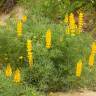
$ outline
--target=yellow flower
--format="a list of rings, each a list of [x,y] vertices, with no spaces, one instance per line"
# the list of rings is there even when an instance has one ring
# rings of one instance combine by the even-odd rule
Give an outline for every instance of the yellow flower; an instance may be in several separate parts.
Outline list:
[[[27,40],[27,51],[32,51],[32,41],[31,40]]]
[[[91,48],[91,53],[94,54],[96,53],[96,42],[93,42]]]
[[[46,33],[46,48],[50,49],[51,47],[51,30],[49,28],[48,31]]]
[[[6,77],[10,77],[12,74],[12,69],[9,63],[6,68],[5,73]]]
[[[82,67],[83,63],[82,65],[82,60],[79,60],[77,64],[76,72],[76,76],[79,77],[81,76],[82,71]]]
[[[31,40],[27,40],[27,56],[28,54],[27,58],[28,57],[29,66],[31,69],[33,64],[33,60],[32,49],[32,41]]]
[[[79,14],[79,23],[78,28],[79,26],[78,30],[79,28],[79,35],[81,31],[82,33],[84,21],[84,15],[81,11]]]
[[[22,18],[22,21],[25,23],[27,20],[27,16],[24,15]]]
[[[91,68],[94,64],[94,60],[95,54],[93,54],[91,53],[89,57],[89,65]]]
[[[17,22],[17,36],[20,37],[22,36],[23,25],[21,21],[21,20]]]
[[[20,71],[21,70],[17,69],[14,74],[14,82],[19,83],[20,83],[21,79],[21,76]]]
[[[76,27],[74,15],[72,12],[69,17],[69,23],[70,31],[72,36],[75,36],[75,31]]]

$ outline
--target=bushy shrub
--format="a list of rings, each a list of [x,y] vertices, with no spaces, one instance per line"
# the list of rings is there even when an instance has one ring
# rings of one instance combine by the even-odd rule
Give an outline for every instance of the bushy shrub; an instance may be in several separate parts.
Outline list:
[[[83,62],[86,67],[87,71],[81,75],[88,73],[88,63],[87,63],[90,51],[90,45],[92,41],[92,37],[86,33],[82,33],[79,35],[74,36],[66,35],[65,33],[64,26],[63,26],[60,24],[52,24],[54,23],[49,24],[49,20],[48,20],[44,18],[34,18],[36,19],[32,18],[32,23],[29,19],[27,22],[24,26],[22,38],[18,38],[16,35],[16,30],[14,33],[14,31],[16,26],[15,24],[11,23],[12,24],[11,28],[13,28],[7,32],[5,31],[7,30],[2,28],[0,32],[0,47],[1,49],[0,54],[1,62],[4,64],[11,63],[11,65],[13,69],[13,72],[17,67],[21,67],[23,74],[24,82],[25,82],[30,85],[34,86],[39,90],[47,91],[50,90],[56,91],[57,90],[65,90],[79,87],[79,86],[84,79],[81,79],[80,82],[76,82],[77,80],[76,76],[75,75],[76,69],[76,65],[78,61],[78,60],[82,59]],[[29,69],[28,65],[27,54],[27,50],[26,43],[27,39],[32,39],[33,51],[33,56],[34,62],[32,66],[32,70]],[[48,28],[50,28],[52,32],[52,45],[51,49],[47,49],[45,46],[45,38],[46,32]],[[23,62],[21,63],[18,58],[21,56],[23,56]],[[4,58],[8,57],[7,62]],[[12,27],[14,25],[15,27]],[[6,36],[5,34],[6,32]],[[7,52],[7,56],[6,54]]]
[[[28,13],[28,19],[26,23],[24,24],[23,29],[23,36],[20,38],[17,37],[16,30],[16,22],[13,17],[9,20],[13,20],[8,22],[6,27],[0,27],[0,68],[2,63],[5,72],[5,70],[6,64],[10,63],[14,73],[15,69],[19,68],[21,72],[21,76],[22,80],[20,84],[15,84],[13,81],[13,77],[9,78],[6,78],[3,71],[0,74],[0,96],[44,96],[38,92],[37,91],[37,90],[42,91],[58,91],[81,88],[86,88],[94,89],[95,91],[96,81],[96,69],[95,71],[96,66],[95,65],[91,73],[88,65],[88,61],[90,52],[90,46],[93,40],[89,33],[82,33],[79,35],[74,36],[66,35],[65,33],[65,29],[64,24],[57,24],[52,22],[49,18],[57,20],[58,19],[63,19],[66,14],[72,12],[74,12],[74,10],[78,10],[82,6],[86,7],[85,10],[89,8],[90,9],[92,9],[95,4],[91,2],[87,2],[83,0],[77,0],[73,3],[71,5],[69,0],[18,0],[18,3],[22,5],[27,8]],[[32,40],[33,54],[33,63],[31,71],[28,65],[27,50],[26,43],[27,39],[31,39]],[[50,28],[52,32],[52,45],[51,49],[47,49],[45,46],[45,39],[46,31]],[[76,65],[79,59],[83,60],[83,65],[82,74],[80,78],[76,78]],[[24,59],[20,60],[19,56],[20,58],[21,55]]]
[[[86,34],[74,37],[66,36],[63,37],[63,41],[61,42],[60,42],[58,37],[55,37],[55,36],[57,32],[55,31],[56,33],[52,32],[54,33],[53,40],[53,44],[51,49],[49,50],[45,49],[43,45],[37,46],[36,45],[33,51],[34,57],[34,62],[31,72],[29,69],[26,71],[25,72],[25,81],[27,81],[30,85],[30,83],[36,87],[40,90],[49,91],[49,90],[53,91],[60,90],[66,90],[74,88],[78,88],[79,87],[77,80],[77,78],[75,74],[76,70],[76,65],[78,61],[78,60],[82,59],[84,64],[84,67],[87,66],[87,73],[88,71],[88,64],[87,62],[90,51],[90,44],[92,39],[87,35]],[[84,38],[86,37],[84,36],[88,37],[89,38]],[[82,76],[81,77],[82,79]]]
[[[89,71],[88,64],[88,59],[90,51],[90,45],[92,41],[92,37],[89,35],[85,33],[81,33],[80,35],[72,36],[68,35],[68,37],[65,33],[65,27],[60,24],[56,24],[52,23],[49,19],[44,17],[40,17],[40,15],[38,15],[31,10],[36,10],[34,12],[39,12],[37,9],[41,8],[41,6],[40,7],[36,9],[31,9],[34,7],[30,7],[30,12],[28,18],[31,19],[27,21],[24,25],[22,38],[18,38],[16,34],[16,25],[15,23],[14,25],[12,20],[11,25],[6,31],[6,28],[1,28],[0,33],[0,60],[4,67],[4,64],[11,63],[12,68],[15,69],[18,67],[21,67],[23,74],[23,76],[24,80],[22,81],[32,86],[34,86],[39,90],[47,91],[52,90],[54,91],[59,90],[65,90],[74,88],[83,87],[89,84],[89,81],[96,81],[95,80],[95,78],[89,79],[88,78]],[[42,6],[44,8],[43,12],[45,13],[45,16],[50,16],[48,17],[54,18],[54,14],[56,17],[60,16],[64,16],[66,12],[67,13],[76,10],[74,9],[83,4],[78,2],[80,1],[76,1],[70,8],[70,4],[69,1],[65,1],[60,0],[56,1],[49,0],[47,1],[43,0],[45,1],[44,6]],[[33,49],[33,56],[34,62],[32,66],[32,70],[31,71],[28,67],[27,52],[26,43],[27,39],[32,39]],[[45,35],[48,28],[52,29],[52,48],[50,49],[45,48]],[[75,76],[76,68],[76,63],[81,59],[82,59],[84,66],[84,70],[80,79],[79,79]],[[16,86],[12,87],[14,85],[12,85],[9,91],[5,91],[9,93],[5,93],[2,90],[2,94],[19,94],[18,91],[19,89],[20,95],[22,92],[23,87],[22,89],[19,85],[18,90]],[[3,85],[6,87],[5,89],[9,88],[10,84],[10,83]],[[20,56],[23,56],[23,60],[22,63],[19,59]],[[29,87],[26,91],[30,92],[31,88],[30,88]],[[24,0],[23,4],[27,2],[27,0]],[[84,82],[88,79],[88,83]],[[69,9],[66,11],[67,7]],[[10,90],[13,88],[13,91]],[[3,82],[6,83],[7,81]],[[66,7],[63,6],[67,5],[66,6]],[[25,91],[24,89],[23,92]],[[31,2],[30,5],[31,6]]]

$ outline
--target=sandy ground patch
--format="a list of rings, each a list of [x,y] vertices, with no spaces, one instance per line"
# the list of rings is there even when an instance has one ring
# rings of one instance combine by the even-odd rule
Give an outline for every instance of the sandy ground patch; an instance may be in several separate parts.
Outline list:
[[[50,93],[49,96],[96,96],[96,92],[90,91],[86,91],[82,92],[72,92],[66,93],[60,92],[54,93]]]
[[[22,18],[22,17],[25,13],[25,12],[24,8],[20,7],[21,6],[17,6],[8,14],[4,14],[0,15],[0,25],[2,26],[6,26],[6,22],[9,18],[13,18],[18,19],[16,18],[20,19]]]

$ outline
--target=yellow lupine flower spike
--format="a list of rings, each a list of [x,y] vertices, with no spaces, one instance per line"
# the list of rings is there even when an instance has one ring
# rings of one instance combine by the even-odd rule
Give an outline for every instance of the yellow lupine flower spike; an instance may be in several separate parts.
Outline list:
[[[96,42],[93,42],[91,48],[91,53],[94,54],[96,53]]]
[[[14,82],[19,83],[20,83],[21,79],[21,76],[20,71],[21,70],[17,69],[14,74]]]
[[[6,77],[10,77],[12,74],[12,69],[10,64],[8,64],[6,68],[5,73]]]
[[[27,51],[32,51],[32,41],[31,40],[27,40]]]
[[[81,11],[79,14],[79,24],[78,26],[79,28],[78,27],[79,31],[78,29],[80,35],[80,32],[82,32],[84,21],[84,15]]]
[[[51,47],[51,30],[49,29],[46,33],[46,48],[50,49]]]
[[[32,49],[32,41],[31,40],[27,40],[27,56],[28,54],[27,58],[28,57],[29,66],[31,69],[33,64],[33,60]]]
[[[76,76],[79,77],[81,76],[82,70],[82,64],[83,66],[82,60],[79,60],[78,64],[77,62],[76,72]]]
[[[27,16],[23,15],[25,16],[22,16],[22,22],[24,22],[24,24],[27,20]]]
[[[89,65],[91,68],[94,64],[94,60],[95,54],[93,54],[91,53],[89,57]]]
[[[23,25],[21,20],[20,19],[17,23],[17,36],[20,37],[22,36]]]
[[[75,29],[76,27],[74,14],[72,12],[69,17],[69,23],[70,31],[72,36],[75,36]]]

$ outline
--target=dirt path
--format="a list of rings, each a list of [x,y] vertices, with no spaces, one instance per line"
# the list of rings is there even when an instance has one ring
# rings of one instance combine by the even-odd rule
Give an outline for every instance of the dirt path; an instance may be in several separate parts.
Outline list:
[[[96,92],[89,91],[86,91],[82,92],[76,92],[64,93],[60,92],[54,93],[50,93],[49,96],[96,96]]]

